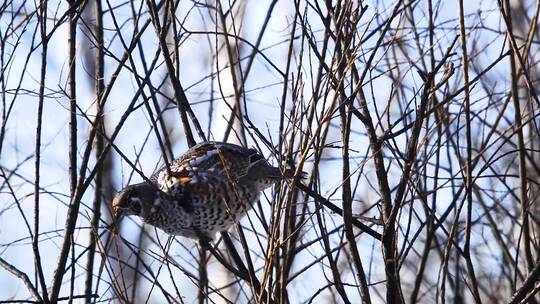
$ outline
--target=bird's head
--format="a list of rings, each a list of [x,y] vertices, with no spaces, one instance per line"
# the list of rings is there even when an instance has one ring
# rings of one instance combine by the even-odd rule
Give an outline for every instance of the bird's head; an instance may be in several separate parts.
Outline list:
[[[152,207],[155,199],[159,197],[159,189],[151,184],[143,182],[138,184],[130,185],[126,187],[116,195],[112,202],[113,215],[117,219],[124,215],[135,215],[142,216],[148,211],[147,209]]]

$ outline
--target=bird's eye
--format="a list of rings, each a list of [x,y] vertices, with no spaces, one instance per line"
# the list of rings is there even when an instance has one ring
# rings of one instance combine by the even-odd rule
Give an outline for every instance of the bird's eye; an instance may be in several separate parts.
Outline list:
[[[136,197],[132,197],[131,199],[130,197],[131,205],[131,209],[133,212],[133,213],[137,214],[137,215],[141,213],[141,208],[142,208],[140,199]]]

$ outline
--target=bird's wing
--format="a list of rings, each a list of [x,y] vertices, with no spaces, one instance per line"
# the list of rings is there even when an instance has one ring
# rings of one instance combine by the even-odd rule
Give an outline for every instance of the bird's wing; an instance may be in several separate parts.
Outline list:
[[[214,142],[207,142],[198,145],[189,150],[183,158],[188,161],[192,167],[196,167],[201,171],[209,171],[219,175],[228,176],[239,178],[245,176],[251,164],[259,159],[263,158],[256,150],[246,148],[233,144]]]
[[[252,165],[259,162],[266,161],[256,150],[242,147],[237,145],[227,143],[215,142],[204,142],[192,147],[180,157],[172,162],[168,168],[164,166],[154,173],[150,179],[160,189],[165,192],[169,192],[173,187],[182,186],[189,182],[197,181],[199,176],[212,175],[223,179],[232,178],[238,179],[245,176]]]
[[[214,142],[204,142],[190,148],[186,153],[172,163],[169,169],[171,175],[181,175],[184,170],[190,171],[207,172],[216,175],[220,175],[225,178],[229,177],[238,179],[246,175],[250,166],[259,161],[265,161],[264,157],[255,150],[228,143]],[[159,185],[159,175],[167,171],[167,167],[163,167],[152,176],[151,180]]]

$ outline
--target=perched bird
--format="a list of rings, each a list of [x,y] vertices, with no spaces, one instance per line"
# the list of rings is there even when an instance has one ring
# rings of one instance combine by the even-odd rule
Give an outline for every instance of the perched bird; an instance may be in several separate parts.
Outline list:
[[[112,203],[113,211],[116,218],[125,215],[137,215],[146,223],[157,227],[170,234],[200,239],[202,244],[207,244],[214,236],[216,232],[227,230],[246,213],[259,198],[263,190],[282,180],[292,178],[294,173],[291,169],[281,172],[279,168],[271,166],[262,155],[255,150],[228,143],[216,142],[204,142],[191,148],[183,155],[171,163],[169,167],[165,166],[154,173],[149,182],[144,182],[127,186],[115,196]]]

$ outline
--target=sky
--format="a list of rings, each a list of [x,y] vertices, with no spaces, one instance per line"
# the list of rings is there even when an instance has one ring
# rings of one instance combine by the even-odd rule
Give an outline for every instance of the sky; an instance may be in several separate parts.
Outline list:
[[[22,214],[32,227],[33,217],[36,123],[41,60],[38,31],[36,38],[36,19],[33,15],[24,31],[18,27],[6,42],[3,60],[7,63],[3,110],[13,101],[0,156],[3,184],[0,200],[0,256],[23,272],[33,274],[34,268],[29,233]],[[46,279],[52,277],[62,240],[70,189],[68,180],[69,100],[63,92],[67,89],[68,51],[68,23],[59,26],[50,40],[47,59],[46,96],[43,111],[40,187],[40,247]],[[223,96],[232,95],[230,69],[218,73],[222,88],[208,76],[227,62],[227,55],[223,50],[215,57],[213,36],[184,33],[216,30],[212,18],[202,6],[190,1],[180,1],[177,18],[184,21],[183,41],[178,49],[180,61],[180,79],[195,113],[205,131],[210,127],[209,139],[222,140],[226,122],[223,117],[228,111]],[[277,1],[276,7],[259,47],[265,57],[257,56],[245,85],[247,113],[258,129],[275,143],[279,138],[279,111],[283,88],[281,72],[285,70],[294,7],[287,1]],[[148,176],[162,163],[161,151],[152,131],[148,113],[141,107],[130,115],[115,141],[118,148]],[[476,42],[490,47],[475,58],[475,64],[483,68],[497,57],[504,46],[496,32],[501,26],[496,1],[466,1],[467,24],[486,26]],[[93,84],[88,76],[90,69],[82,56],[91,49],[83,40],[86,33],[79,29],[77,47],[77,66],[78,142],[79,165],[87,143],[88,125],[81,113],[95,114]],[[130,71],[123,69],[108,99],[104,115],[109,133],[115,128],[139,86]],[[353,126],[352,145],[357,147],[351,158],[355,167],[366,167],[359,186],[360,200],[373,201],[378,199],[368,180],[374,176],[372,164],[365,157],[368,145],[364,130],[360,124]],[[289,295],[292,303],[300,303],[326,284],[325,276],[331,275],[327,265],[322,264],[312,267],[295,280]],[[391,84],[384,55],[381,51],[376,56],[370,84],[365,87],[370,106],[386,101],[391,96]],[[254,45],[271,1],[246,1],[244,17],[236,26],[244,39]],[[313,80],[311,74],[319,62],[298,38],[295,42],[293,66],[301,64],[301,75],[293,75],[302,79],[304,105],[310,105]],[[339,149],[329,151],[319,169],[325,173],[321,186],[323,196],[337,199],[341,197],[341,171],[334,168],[341,166]],[[457,32],[457,4],[444,1],[438,9],[438,43],[442,54]],[[402,93],[412,98],[423,84],[411,65],[418,64],[422,56],[416,53],[411,40],[405,40],[407,54],[395,54],[402,59],[403,78],[410,88]],[[113,176],[109,183],[116,192],[128,184],[142,181],[142,177],[133,172],[117,153],[113,153]],[[190,240],[178,236],[169,253],[191,273],[197,273],[196,262],[191,254],[197,246]],[[366,3],[368,8],[359,28],[374,28],[390,14],[395,1],[374,1]],[[77,244],[76,253],[82,253],[88,241],[88,219],[93,196],[91,190],[83,197],[78,228],[74,236]],[[26,298],[29,293],[21,281],[0,269],[0,299]],[[172,109],[165,113],[175,155],[179,155],[188,148],[177,112]],[[378,247],[366,237],[360,245],[362,258],[370,261],[371,283],[383,280],[382,269],[375,266],[382,261]],[[129,6],[121,1],[111,2],[120,25],[122,38],[129,39],[134,29]],[[120,58],[124,51],[109,14],[105,13],[105,41],[112,55]],[[322,25],[310,1],[301,3],[317,40],[322,41]],[[293,266],[293,273],[314,261],[323,251],[319,243],[307,249]],[[175,281],[181,282],[186,303],[194,302],[196,290],[188,276],[174,268]],[[151,28],[142,38],[144,57],[152,59],[159,45]],[[127,240],[138,243],[137,230],[142,225],[139,219],[130,218],[121,232]],[[50,19],[48,29],[66,9],[66,1],[48,1]],[[151,269],[159,269],[161,249],[155,244],[150,244],[145,251]],[[85,259],[81,259],[76,270],[75,294],[84,293],[84,271]],[[362,45],[358,62],[364,63],[379,35],[375,35]],[[105,82],[109,81],[117,64],[116,60],[107,55]],[[162,60],[151,77],[154,84],[161,82],[166,70]],[[418,1],[416,24],[421,27],[427,24],[421,16],[427,1]],[[339,118],[329,135],[329,142],[340,143]],[[0,14],[0,32],[5,33],[12,16],[8,14]],[[167,237],[161,232],[148,228],[148,235],[166,242]],[[441,191],[441,211],[451,198],[451,192]],[[474,106],[483,107],[482,94],[473,90]],[[110,291],[105,283],[98,289],[102,300],[108,299]],[[168,288],[172,288],[169,275],[163,271],[158,278]],[[223,277],[224,271],[211,264],[211,278]],[[249,55],[251,51],[249,44],[241,44],[240,57]],[[327,212],[326,219],[331,225],[338,225],[339,218]],[[143,73],[140,55],[136,51],[134,57],[137,69]],[[264,213],[267,217],[271,209],[267,198],[263,198]],[[163,300],[158,292],[152,292],[151,302],[158,303]],[[318,231],[307,229],[306,240],[315,237]],[[24,4],[28,12],[36,10],[33,1]],[[15,195],[5,190],[7,186],[5,176],[16,173],[7,180]],[[264,147],[263,152],[274,164],[277,160]],[[502,67],[489,72],[494,77],[506,69]],[[250,243],[258,243],[254,233],[248,233]],[[256,229],[262,226],[255,216],[251,215]],[[311,219],[306,226],[315,228],[317,219]],[[397,145],[406,145],[406,138],[397,138]],[[172,89],[165,87],[162,92],[172,97]],[[16,23],[27,24],[22,17],[15,17]],[[275,194],[271,188],[264,194],[270,198]],[[67,282],[60,295],[68,295]],[[328,293],[323,292],[320,299],[330,299]],[[337,235],[331,239],[334,244],[341,240]],[[255,265],[262,266],[262,259],[255,259]],[[249,228],[249,219],[245,218],[242,223]],[[21,4],[13,2],[9,11]],[[291,97],[289,93],[286,107],[290,107]],[[459,57],[453,60],[459,70]],[[245,296],[240,294],[239,302],[245,302]],[[250,137],[247,145],[256,146]],[[354,276],[344,275],[351,282]],[[142,293],[150,287],[145,283]],[[19,82],[21,89],[14,95]],[[29,53],[27,68],[23,69]],[[212,106],[212,115],[207,114]]]

